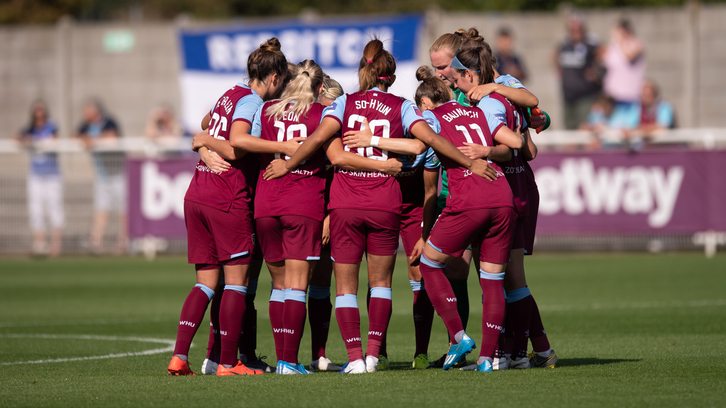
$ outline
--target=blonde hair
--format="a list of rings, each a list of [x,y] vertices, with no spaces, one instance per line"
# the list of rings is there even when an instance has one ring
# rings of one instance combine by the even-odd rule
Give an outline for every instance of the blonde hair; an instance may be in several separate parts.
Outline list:
[[[339,82],[327,75],[324,75],[323,86],[322,90],[320,95],[328,99],[334,100],[343,95],[344,91],[342,87]]]
[[[478,46],[482,46],[486,47],[490,55],[492,66],[496,67],[497,63],[497,59],[493,54],[489,45],[482,36],[481,36],[476,28],[472,27],[467,30],[459,29],[453,33],[446,33],[437,38],[431,47],[429,53],[440,51],[445,51],[453,58],[459,50],[466,48],[475,48]]]
[[[305,116],[313,103],[317,101],[317,89],[323,82],[323,72],[319,65],[313,60],[304,60],[295,66],[292,81],[286,86],[279,103],[273,105],[267,108],[267,115],[279,120],[286,111],[289,104],[294,102],[293,107],[288,111],[297,116]]]

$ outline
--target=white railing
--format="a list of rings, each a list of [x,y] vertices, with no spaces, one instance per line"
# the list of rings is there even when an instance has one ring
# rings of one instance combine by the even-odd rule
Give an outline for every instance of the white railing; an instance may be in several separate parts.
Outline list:
[[[570,146],[577,146],[584,147],[597,146],[601,143],[612,145],[624,144],[629,140],[644,140],[653,145],[686,144],[690,147],[711,150],[719,148],[726,148],[726,128],[690,128],[688,129],[674,129],[656,132],[650,136],[638,131],[631,131],[625,132],[617,130],[610,130],[600,133],[583,130],[570,131],[556,130],[548,130],[539,134],[531,132],[533,140],[541,148],[560,148]]]
[[[628,140],[645,139],[652,145],[685,144],[693,148],[701,148],[709,150],[726,148],[726,128],[691,128],[660,131],[649,136],[637,131],[631,131],[625,132],[614,130],[599,133],[583,130],[568,131],[560,130],[548,130],[539,134],[532,132],[532,138],[539,147],[545,149],[556,149],[569,146],[586,147],[599,146],[598,142],[610,145],[625,144]],[[119,151],[140,153],[146,156],[153,157],[166,153],[191,151],[191,138],[175,137],[160,138],[155,140],[137,136],[130,136],[117,139],[96,140],[92,150],[99,151]],[[35,150],[39,152],[55,152],[76,153],[88,150],[79,139],[56,139],[35,146]],[[26,149],[13,139],[0,140],[0,153],[19,153]]]

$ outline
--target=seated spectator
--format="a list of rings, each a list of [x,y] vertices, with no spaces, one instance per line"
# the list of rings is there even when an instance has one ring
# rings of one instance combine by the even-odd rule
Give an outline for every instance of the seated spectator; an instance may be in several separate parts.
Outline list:
[[[642,131],[645,137],[651,137],[656,133],[667,129],[671,129],[675,127],[675,120],[673,108],[671,104],[660,99],[659,89],[655,83],[650,80],[646,80],[643,85],[640,105],[637,113],[639,121],[637,128]]]
[[[527,78],[526,70],[522,60],[514,53],[513,46],[513,39],[509,28],[503,27],[499,30],[496,40],[496,51],[495,55],[498,62],[498,72],[503,75],[510,75],[520,80],[520,82],[526,82]]]
[[[598,136],[601,146],[605,148],[611,148],[621,146],[628,143],[630,132],[638,126],[637,115],[633,115],[636,107],[619,104],[610,96],[602,96],[592,107],[586,122],[581,125],[581,129],[592,131]]]
[[[63,192],[63,182],[61,176],[57,152],[42,152],[43,147],[47,147],[57,140],[57,125],[50,119],[46,104],[40,100],[32,104],[30,122],[26,128],[22,130],[18,138],[22,146],[29,149],[30,157],[30,167],[27,183],[27,195],[30,225],[33,235],[32,253],[36,255],[48,255],[52,257],[58,256],[61,251],[62,230],[64,223]],[[50,231],[50,245],[46,243],[46,233]],[[50,229],[47,228],[46,215],[49,222]]]
[[[170,106],[166,105],[161,105],[153,110],[149,116],[145,129],[146,137],[152,140],[183,136],[187,136],[183,126],[179,122],[175,120],[174,114]]]

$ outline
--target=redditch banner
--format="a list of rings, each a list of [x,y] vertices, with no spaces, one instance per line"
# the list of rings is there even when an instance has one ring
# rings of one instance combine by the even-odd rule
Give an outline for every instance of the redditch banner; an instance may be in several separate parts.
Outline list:
[[[186,29],[181,31],[180,40],[183,60],[180,77],[184,122],[189,129],[198,129],[200,121],[222,94],[238,82],[247,82],[246,64],[249,54],[271,37],[278,37],[287,60],[295,64],[306,59],[313,59],[321,66],[325,73],[340,82],[347,94],[358,90],[358,67],[365,44],[375,37],[382,40],[386,49],[395,56],[397,64],[397,78],[390,92],[408,99],[413,99],[417,84],[414,73],[418,65],[416,52],[423,19],[417,15],[404,15],[395,17],[377,17],[373,19],[337,19],[333,21],[307,22],[296,20],[284,22],[272,22],[262,25],[245,25],[208,29]]]
[[[532,163],[540,193],[540,202],[537,234],[542,235],[609,233],[689,233],[709,230],[726,231],[726,152],[722,151],[657,151],[634,153],[605,151],[586,153],[547,153],[539,155]]]
[[[141,238],[149,236],[164,238],[186,238],[186,229],[184,221],[184,197],[191,181],[198,158],[193,156],[184,158],[159,160],[151,159],[128,159],[126,164],[129,191],[128,213],[129,237],[134,238]]]
[[[661,151],[632,154],[610,151],[585,153],[542,153],[532,162],[540,192],[540,204],[537,235],[565,235],[681,233],[691,233],[710,230],[726,231],[726,151]],[[184,197],[198,159],[192,156],[184,158],[160,160],[148,159],[128,159],[127,164],[129,195],[129,233],[132,238],[151,236],[163,238],[185,238],[186,232],[183,217]]]

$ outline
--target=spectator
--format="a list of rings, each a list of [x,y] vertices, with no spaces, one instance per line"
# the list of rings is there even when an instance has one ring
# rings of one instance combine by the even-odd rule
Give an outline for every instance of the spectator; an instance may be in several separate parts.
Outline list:
[[[32,252],[37,255],[47,254],[52,257],[58,256],[61,252],[62,240],[62,230],[64,223],[63,188],[57,154],[53,152],[42,152],[43,148],[51,147],[57,137],[57,128],[54,122],[49,119],[48,109],[44,102],[38,101],[32,104],[30,122],[27,128],[23,129],[18,137],[21,144],[30,150],[30,167],[27,184],[27,193],[30,224],[33,236]],[[47,230],[45,220],[46,214],[50,225],[50,245],[46,245],[46,234]]]
[[[634,150],[639,150],[642,146],[642,138],[638,137],[638,132],[634,132],[638,125],[638,121],[637,106],[618,104],[611,96],[603,95],[599,99],[593,106],[586,122],[579,127],[584,130],[589,130],[593,132],[597,135],[600,146],[606,148],[622,147],[626,146]]]
[[[645,80],[643,84],[641,97],[639,107],[637,114],[639,122],[638,129],[643,132],[645,137],[651,137],[658,132],[675,127],[675,118],[673,108],[671,104],[660,99],[659,90],[658,86],[652,80]]]
[[[619,104],[631,105],[639,102],[645,71],[644,45],[634,34],[631,24],[628,19],[621,19],[612,30],[611,39],[604,56],[604,63],[606,70],[604,81],[604,91]]]
[[[79,128],[78,135],[92,153],[96,175],[94,187],[94,206],[95,210],[90,240],[91,250],[97,253],[103,250],[103,239],[110,211],[116,211],[118,215],[118,225],[116,249],[117,253],[125,252],[127,244],[126,231],[126,185],[124,171],[124,154],[119,150],[118,139],[121,133],[115,121],[107,116],[100,102],[92,99],[85,103],[83,109],[83,122]]]
[[[521,59],[513,52],[513,39],[509,28],[504,27],[499,30],[496,40],[496,56],[498,63],[498,72],[503,75],[510,75],[516,78],[522,82],[526,82],[527,78],[527,75],[525,67]]]
[[[176,121],[171,107],[167,105],[161,105],[153,110],[149,116],[145,129],[145,133],[148,139],[155,140],[177,137],[186,135],[184,128],[180,123]]]
[[[597,100],[602,88],[601,77],[601,66],[599,58],[600,51],[598,41],[588,35],[583,19],[575,14],[567,19],[567,30],[568,36],[558,49],[556,57],[556,63],[561,77],[564,102],[565,128],[570,129],[577,129],[587,118],[591,108]]]

